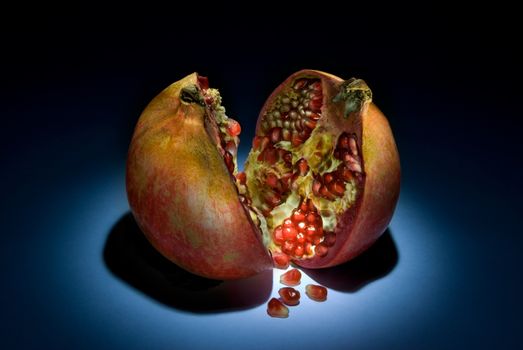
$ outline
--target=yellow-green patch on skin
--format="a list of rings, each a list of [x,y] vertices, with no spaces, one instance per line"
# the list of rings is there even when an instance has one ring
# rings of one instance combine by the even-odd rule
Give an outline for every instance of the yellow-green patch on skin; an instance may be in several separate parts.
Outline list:
[[[228,252],[223,255],[223,261],[226,262],[232,262],[238,259],[239,255],[237,252]]]
[[[365,138],[365,142],[363,142],[362,147],[363,154],[365,155],[365,161],[369,163],[373,163],[374,159],[376,158],[376,154],[377,150],[373,140],[371,139],[373,138],[367,137],[369,138]]]
[[[175,216],[171,216],[170,221],[173,231],[177,231],[183,233],[186,239],[192,247],[197,248],[201,247],[203,242],[198,232],[194,232],[191,227],[192,226],[185,224],[187,223],[180,222],[179,218]]]

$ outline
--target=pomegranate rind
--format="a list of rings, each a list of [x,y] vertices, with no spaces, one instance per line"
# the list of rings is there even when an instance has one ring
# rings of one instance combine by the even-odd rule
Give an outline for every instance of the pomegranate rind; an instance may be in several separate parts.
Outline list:
[[[197,103],[187,103],[180,100],[180,91],[185,87],[198,84],[198,75],[194,73],[168,87],[150,102],[138,120],[129,149],[126,173],[126,189],[131,210],[138,224],[151,244],[164,256],[181,267],[195,274],[212,279],[236,279],[248,277],[272,268],[272,260],[262,242],[261,234],[254,225],[240,202],[237,190],[214,141],[206,130],[204,123],[206,116],[205,108]]]

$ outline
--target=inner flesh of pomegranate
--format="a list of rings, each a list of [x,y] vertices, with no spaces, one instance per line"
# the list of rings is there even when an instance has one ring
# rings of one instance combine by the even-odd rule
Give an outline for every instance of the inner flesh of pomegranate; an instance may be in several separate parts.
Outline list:
[[[231,176],[232,181],[236,184],[240,200],[244,208],[254,225],[261,228],[266,226],[265,219],[257,209],[251,205],[252,203],[246,187],[246,175],[242,172],[238,172],[237,157],[237,152],[240,140],[241,126],[237,121],[227,116],[225,108],[221,105],[222,101],[221,95],[217,89],[210,88],[206,77],[198,76],[199,87],[203,96],[203,100],[206,110],[205,123],[205,127],[211,139],[215,141],[217,148],[224,160],[225,165]],[[265,238],[264,244],[267,245],[265,235],[261,238]],[[266,229],[261,231],[266,232]]]
[[[307,259],[317,256],[325,256],[336,243],[335,227],[339,216],[355,203],[364,174],[357,138],[355,134],[340,131],[335,134],[331,128],[323,127],[325,97],[320,79],[307,77],[296,79],[291,86],[284,87],[270,102],[259,122],[256,135],[243,172],[238,172],[236,156],[239,142],[240,125],[225,115],[225,110],[221,105],[221,98],[217,90],[208,88],[207,80],[199,82],[213,127],[207,127],[208,133],[215,138],[227,168],[236,184],[240,199],[254,224],[260,228],[264,243],[273,254],[286,254],[292,259]]]

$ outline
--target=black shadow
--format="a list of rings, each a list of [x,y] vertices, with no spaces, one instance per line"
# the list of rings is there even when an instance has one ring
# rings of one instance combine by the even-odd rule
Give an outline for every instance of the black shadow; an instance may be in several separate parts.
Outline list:
[[[126,213],[114,226],[108,236],[103,253],[105,264],[114,275],[153,299],[168,306],[185,311],[199,313],[224,312],[252,308],[266,302],[270,296],[272,289],[272,270],[250,278],[236,281],[220,281],[203,278],[187,272],[165,258],[152,247],[139,228],[131,213]]]
[[[324,269],[303,269],[307,275],[320,284],[331,289],[344,292],[356,292],[366,285],[376,280],[385,276],[392,271],[397,264],[398,260],[398,252],[389,229],[387,229],[381,237],[368,250],[358,257],[344,264],[330,268]]]

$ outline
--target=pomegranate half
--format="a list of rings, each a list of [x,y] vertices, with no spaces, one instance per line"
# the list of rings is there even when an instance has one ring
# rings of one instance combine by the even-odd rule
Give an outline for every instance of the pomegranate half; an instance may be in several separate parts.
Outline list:
[[[399,155],[387,119],[371,101],[372,95],[364,81],[355,78],[345,81],[330,74],[304,69],[292,75],[273,92],[263,107],[257,122],[256,135],[243,172],[238,172],[236,156],[241,128],[237,122],[227,117],[218,91],[209,87],[207,79],[194,73],[168,87],[149,104],[138,121],[129,150],[126,181],[129,203],[137,222],[152,245],[171,261],[193,273],[213,279],[233,279],[247,277],[272,267],[271,255],[277,258],[277,266],[285,266],[284,261],[289,260],[308,268],[321,268],[337,265],[352,259],[370,246],[383,233],[390,221],[399,195],[400,179]]]

